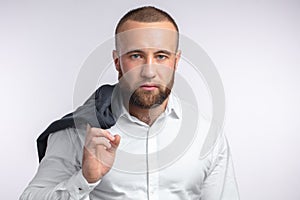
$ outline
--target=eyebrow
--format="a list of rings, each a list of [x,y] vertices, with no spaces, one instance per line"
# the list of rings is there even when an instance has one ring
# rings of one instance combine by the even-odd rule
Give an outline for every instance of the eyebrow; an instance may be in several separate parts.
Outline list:
[[[125,53],[125,54],[129,55],[127,54],[136,53],[145,53],[141,50],[137,49],[133,50],[132,50]]]
[[[170,56],[171,55],[173,54],[169,51],[165,50],[160,50],[154,53],[157,54],[161,54],[159,53],[165,54]]]
[[[158,54],[162,53],[168,55],[172,55],[172,53],[170,51],[166,50],[157,50],[159,51],[155,51],[154,54]],[[132,50],[125,53],[125,54],[129,55],[127,54],[136,53],[146,53],[144,51],[139,49],[134,49],[136,50]]]

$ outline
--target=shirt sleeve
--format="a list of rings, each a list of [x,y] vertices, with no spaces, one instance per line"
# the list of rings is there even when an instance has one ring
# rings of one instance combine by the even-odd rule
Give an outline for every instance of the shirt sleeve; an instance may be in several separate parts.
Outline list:
[[[35,176],[23,193],[20,198],[20,200],[41,200],[39,199],[48,200],[58,199],[71,200],[89,200],[89,193],[100,183],[100,179],[97,183],[90,184],[86,181],[82,174],[81,168],[82,146],[74,129],[65,129],[50,135],[48,139],[48,144],[46,153],[38,168],[38,170]]]
[[[211,154],[211,166],[207,176],[201,188],[201,200],[239,200],[239,195],[233,167],[232,160],[228,144],[225,135],[222,134],[219,138]]]

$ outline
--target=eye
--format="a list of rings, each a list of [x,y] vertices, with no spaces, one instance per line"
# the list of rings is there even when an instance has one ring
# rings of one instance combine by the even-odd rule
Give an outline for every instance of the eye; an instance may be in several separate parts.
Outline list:
[[[160,54],[158,56],[157,54],[157,59],[160,60],[164,60],[168,57],[166,55]]]
[[[131,54],[130,57],[132,59],[140,59],[142,56],[140,54],[134,53],[136,54]]]

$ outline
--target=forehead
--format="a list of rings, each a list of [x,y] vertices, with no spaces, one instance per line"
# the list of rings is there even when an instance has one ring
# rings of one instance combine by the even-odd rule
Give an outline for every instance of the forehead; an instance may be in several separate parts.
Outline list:
[[[131,51],[138,49],[150,49],[148,48],[164,50],[171,52],[175,52],[177,48],[177,43],[178,33],[176,29],[172,23],[167,21],[150,23],[147,23],[132,21],[129,20],[123,24],[120,28],[120,32],[116,35],[117,49],[120,54],[124,54]]]
[[[174,31],[176,31],[174,24],[168,21],[154,22],[140,22],[131,20],[127,20],[127,21],[123,23],[119,29],[119,32],[122,32],[127,31],[132,29],[145,28],[153,28],[164,29],[168,29]]]

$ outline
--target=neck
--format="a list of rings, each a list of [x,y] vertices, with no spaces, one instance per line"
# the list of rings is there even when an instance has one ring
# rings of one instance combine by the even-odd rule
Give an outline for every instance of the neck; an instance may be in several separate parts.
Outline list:
[[[130,104],[129,107],[129,113],[133,116],[134,116],[145,123],[149,125],[152,125],[159,116],[165,111],[168,100],[168,97],[162,104],[153,108],[147,109],[141,108],[137,106]]]

